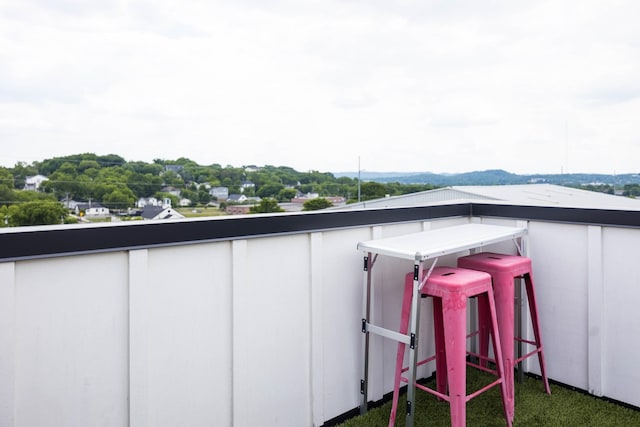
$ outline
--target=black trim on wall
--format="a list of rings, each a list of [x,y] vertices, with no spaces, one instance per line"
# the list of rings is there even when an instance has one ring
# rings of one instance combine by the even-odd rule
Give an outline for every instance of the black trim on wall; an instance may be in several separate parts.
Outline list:
[[[92,226],[73,225],[54,227],[29,227],[0,231],[0,261],[49,257],[85,253],[124,250],[212,241],[244,239],[269,235],[276,235],[368,226],[462,216],[493,217],[542,221],[640,228],[640,211],[526,206],[475,202],[428,206],[371,209],[348,211],[325,211],[291,214],[262,215],[162,222],[138,222],[123,224]]]
[[[471,206],[467,203],[435,206],[412,207],[395,209],[375,209],[356,211],[331,211],[290,214],[259,215],[242,217],[218,217],[207,220],[184,220],[168,222],[138,222],[114,225],[49,227],[45,230],[27,227],[18,231],[14,229],[7,233],[0,232],[0,260],[11,260],[37,258],[92,252],[113,251],[148,247],[165,246],[220,240],[232,240],[263,236],[306,232],[415,221],[458,216],[469,217]]]
[[[471,215],[481,217],[496,217],[542,221],[597,225],[628,227],[640,227],[640,211],[629,211],[606,209],[569,208],[561,207],[504,205],[492,204],[473,203],[471,207]]]

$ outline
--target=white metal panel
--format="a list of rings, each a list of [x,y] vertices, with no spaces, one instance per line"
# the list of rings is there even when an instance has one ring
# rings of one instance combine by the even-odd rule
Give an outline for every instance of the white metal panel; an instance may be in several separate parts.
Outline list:
[[[14,394],[15,362],[15,263],[10,262],[6,263],[0,263],[0,426],[14,427],[14,407],[15,403]]]
[[[360,396],[359,392],[363,369],[363,358],[361,345],[362,291],[363,257],[355,248],[358,240],[371,238],[371,228],[357,228],[323,233],[323,257],[322,262],[324,267],[323,288],[323,296],[324,306],[323,310],[324,368],[324,411],[326,420],[358,407]]]
[[[640,407],[640,366],[638,359],[640,352],[638,341],[640,334],[640,315],[638,311],[640,300],[640,270],[638,266],[638,255],[636,250],[640,241],[640,230],[608,227],[603,232],[603,249],[604,259],[603,263],[604,287],[603,301],[604,313],[603,331],[605,352],[603,367],[603,377],[604,395],[629,403]]]
[[[249,264],[247,253],[247,240],[242,239],[232,241],[232,275],[231,279],[232,293],[232,412],[232,424],[237,427],[249,424],[246,413],[248,389],[251,383],[251,370],[252,354],[245,349],[251,339],[251,330],[248,321],[251,314],[246,303],[250,296],[250,283],[247,277],[249,270]]]
[[[518,254],[518,248],[513,240],[506,240],[504,241],[490,244],[478,249],[478,251],[493,252],[508,254]],[[479,219],[482,224],[522,228],[529,228],[526,222],[509,219],[499,218],[483,218]],[[529,237],[525,236],[522,238],[526,239]]]
[[[62,427],[107,426],[120,426],[128,424],[128,372],[127,257],[124,252],[104,254],[68,257],[16,263],[15,417],[17,426],[58,426]]]
[[[395,331],[399,330],[405,273],[413,270],[413,261],[383,256],[379,256],[372,271],[372,281],[374,285],[373,299],[375,303],[375,309],[371,323],[391,329]],[[381,399],[383,395],[393,390],[393,386],[397,351],[397,342],[375,334],[370,334],[370,339],[372,343],[369,374],[370,389],[374,390],[369,400],[376,400]],[[372,236],[375,238],[390,238],[437,228],[436,222],[430,222],[428,226],[423,223],[414,223],[380,226],[380,236]],[[426,310],[422,310],[421,325],[425,325],[425,320],[432,316]],[[428,341],[424,340],[419,345],[420,354],[426,353],[428,345],[423,345]],[[405,361],[408,361],[409,352],[406,350]],[[421,369],[418,373],[419,377],[426,369]]]
[[[149,282],[148,249],[129,251],[129,422],[130,426],[143,427],[150,426],[150,408],[149,401],[151,384],[149,378],[149,335],[150,325],[151,287]]]
[[[234,321],[245,322],[241,326],[247,333],[248,339],[235,345],[234,349],[244,352],[245,356],[233,355],[248,360],[248,364],[243,368],[247,370],[249,383],[240,383],[235,378],[234,387],[240,387],[242,402],[233,402],[244,410],[234,414],[234,426],[287,426],[311,424],[310,367],[310,329],[310,244],[308,235],[294,235],[247,240],[246,254],[245,289],[245,298],[242,317],[234,316]]]
[[[548,377],[584,389],[588,387],[587,375],[588,369],[587,352],[588,348],[587,275],[587,226],[550,223],[530,222],[528,242],[534,275],[543,342],[547,364]]]
[[[310,234],[310,290],[311,300],[310,307],[311,323],[310,327],[311,353],[311,375],[310,382],[312,421],[312,426],[319,426],[323,425],[325,420],[324,411],[324,314],[323,284],[324,270],[323,258],[324,250],[322,233],[318,232]]]
[[[587,297],[588,322],[587,326],[588,336],[588,391],[597,396],[602,396],[603,392],[602,383],[603,375],[602,366],[604,349],[603,320],[604,316],[603,307],[604,286],[603,277],[602,227],[596,226],[587,226],[587,233],[588,242],[587,251]]]
[[[148,277],[151,294],[149,336],[149,382],[150,426],[203,425],[231,425],[232,324],[231,313],[231,242],[219,242],[167,248],[150,249],[148,257]]]

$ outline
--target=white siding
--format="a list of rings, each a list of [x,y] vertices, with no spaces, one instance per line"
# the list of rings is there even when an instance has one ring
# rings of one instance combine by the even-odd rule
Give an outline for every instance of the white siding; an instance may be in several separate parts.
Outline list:
[[[194,425],[249,426],[317,426],[359,405],[363,361],[360,326],[363,288],[362,254],[356,251],[357,242],[464,223],[468,217],[439,220],[129,251],[2,263],[0,272],[0,426],[154,426]],[[640,230],[537,222],[530,222],[527,248],[532,257],[549,374],[552,379],[639,406],[640,367],[634,362],[639,350],[634,338],[640,334],[640,317],[636,315],[640,292],[640,274],[635,266],[634,249],[640,241]],[[373,315],[376,323],[398,328],[403,275],[412,268],[412,263],[380,257],[374,267]],[[391,390],[396,343],[373,336],[369,396],[374,401]],[[433,350],[429,332],[431,310],[428,302],[422,310],[422,354]],[[516,247],[510,242],[484,249],[514,253]],[[471,218],[486,223],[514,225],[514,220]],[[455,255],[441,258],[437,265],[455,265]],[[530,370],[538,372],[537,362],[531,361]],[[429,376],[431,365],[421,371]]]

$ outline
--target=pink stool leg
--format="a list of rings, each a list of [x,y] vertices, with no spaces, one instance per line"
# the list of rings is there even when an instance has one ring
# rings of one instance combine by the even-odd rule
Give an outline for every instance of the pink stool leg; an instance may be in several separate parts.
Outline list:
[[[446,351],[444,331],[442,300],[441,298],[432,298],[433,304],[433,310],[434,336],[436,356],[436,390],[443,394],[447,394],[447,385],[448,381],[447,370]]]
[[[487,304],[482,303],[481,298],[486,298],[486,296],[478,296],[478,302],[477,306],[478,316],[478,353],[486,358],[480,358],[479,362],[480,366],[486,367],[488,363],[487,359],[489,347],[490,337],[491,314]]]
[[[490,289],[487,296],[483,301],[489,308],[489,316],[491,320],[491,334],[494,351],[496,355],[496,367],[498,376],[502,378],[500,385],[504,414],[507,421],[507,426],[511,427],[513,420],[513,412],[509,413],[508,393],[509,393],[508,387],[505,376],[505,367],[503,363],[504,357],[502,350],[501,342],[502,338],[497,316],[495,297]],[[498,355],[503,355],[503,357],[498,357]]]
[[[509,419],[514,419],[514,410],[515,398],[514,393],[514,342],[515,338],[514,329],[514,300],[515,296],[514,287],[514,276],[511,273],[507,274],[493,274],[493,288],[500,341],[503,356],[504,376],[507,392],[507,404]]]
[[[393,427],[395,423],[398,403],[400,382],[404,360],[405,350],[405,344],[399,341],[397,351],[396,364],[394,380],[394,387],[392,401],[392,406],[389,421],[389,427]],[[400,328],[399,332],[403,334],[407,334],[411,308],[411,304],[413,289],[413,281],[408,278],[405,281],[405,287],[403,296]]]
[[[546,368],[543,349],[542,342],[536,298],[533,286],[533,281],[532,274],[530,273],[524,275],[526,289],[533,329],[536,349],[538,349],[538,357],[541,373],[545,387],[546,394],[551,394],[551,392],[546,372]]]
[[[466,339],[460,339],[466,336],[466,314],[467,296],[453,293],[449,297],[445,297],[442,302],[444,334],[449,391],[451,423],[451,427],[464,427],[466,424]]]

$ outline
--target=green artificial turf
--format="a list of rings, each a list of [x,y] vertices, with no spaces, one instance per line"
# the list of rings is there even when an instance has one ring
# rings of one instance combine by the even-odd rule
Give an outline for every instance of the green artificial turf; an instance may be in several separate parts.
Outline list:
[[[541,380],[525,376],[524,382],[515,384],[515,396],[516,400],[514,426],[529,426],[533,427],[546,426],[586,426],[601,427],[605,426],[628,427],[640,426],[640,411],[629,408],[553,384],[551,386],[552,395],[546,394]],[[467,426],[489,427],[506,425],[502,408],[499,388],[497,386],[466,403]],[[450,426],[449,409],[448,402],[438,401],[436,397],[428,393],[416,390],[415,426]],[[390,401],[381,406],[370,410],[364,415],[353,418],[339,425],[343,427],[380,427],[387,426],[391,405]],[[492,376],[469,367],[467,386],[468,392],[478,389],[492,380]],[[405,427],[405,394],[401,395],[395,426]],[[432,388],[435,382],[431,380],[426,384]]]

